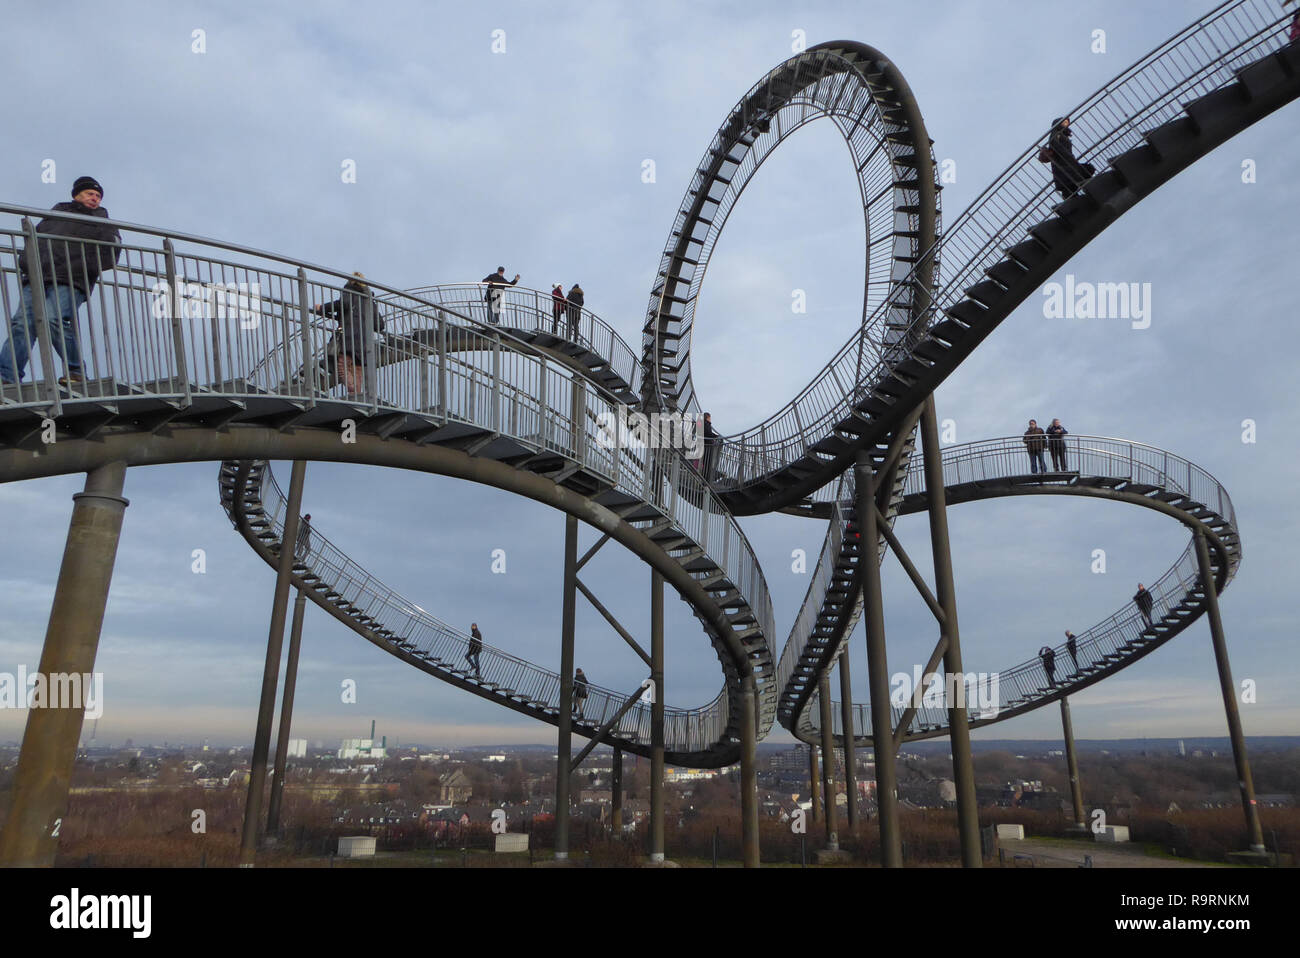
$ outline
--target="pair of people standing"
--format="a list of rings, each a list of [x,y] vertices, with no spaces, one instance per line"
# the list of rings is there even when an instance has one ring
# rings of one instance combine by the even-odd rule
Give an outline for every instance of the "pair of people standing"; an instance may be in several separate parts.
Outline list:
[[[29,275],[29,259],[26,247],[17,256],[22,279],[19,305],[10,321],[9,338],[0,352],[0,384],[15,384],[24,381],[28,363],[37,340],[36,301],[43,300],[44,314],[54,352],[64,361],[65,375],[58,382],[70,388],[84,383],[83,364],[77,322],[78,310],[87,301],[102,272],[113,269],[120,257],[120,234],[114,227],[58,217],[45,217],[34,228],[39,235],[36,252],[40,289],[34,288],[38,278]],[[72,201],[55,204],[51,210],[109,220],[108,210],[101,206],[104,189],[92,176],[77,177],[71,189]]]
[[[1048,472],[1044,459],[1044,451],[1050,451],[1053,464],[1053,471],[1062,472],[1067,470],[1066,448],[1064,438],[1068,434],[1057,417],[1045,432],[1034,419],[1029,420],[1028,428],[1023,435],[1023,440],[1030,459],[1031,467],[1031,474],[1044,473]]]
[[[583,306],[585,302],[585,294],[579,284],[575,283],[566,295],[563,290],[562,283],[554,283],[552,291],[553,316],[552,333],[558,334],[561,317],[567,317],[568,337],[576,340]]]

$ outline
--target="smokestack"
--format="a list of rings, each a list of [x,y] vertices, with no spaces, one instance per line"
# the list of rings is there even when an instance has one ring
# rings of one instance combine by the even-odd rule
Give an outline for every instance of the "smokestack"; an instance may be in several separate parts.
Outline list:
[[[385,749],[386,749],[386,735],[382,737],[381,747]]]
[[[375,734],[376,721],[372,719],[370,734],[370,738],[372,742]]]

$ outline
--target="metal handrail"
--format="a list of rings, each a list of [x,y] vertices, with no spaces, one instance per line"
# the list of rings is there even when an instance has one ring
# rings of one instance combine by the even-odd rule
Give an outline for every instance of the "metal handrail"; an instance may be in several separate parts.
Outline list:
[[[1216,534],[1227,550],[1228,560],[1221,589],[1234,578],[1242,557],[1233,504],[1225,488],[1204,469],[1175,454],[1144,443],[1108,437],[1066,435],[1066,467],[1112,465],[1114,469],[1070,468],[1065,473],[1031,474],[1023,436],[1002,437],[949,447],[942,454],[945,487],[1012,479],[1019,485],[1036,481],[1049,485],[1096,479],[1123,480],[1175,493],[1204,506],[1229,525]],[[1038,656],[996,673],[1000,689],[1012,689],[1014,699],[1044,698],[1059,692],[1069,677],[1104,662],[1106,656],[1147,647],[1159,639],[1141,641],[1146,621],[1131,600],[1103,620],[1075,636],[1079,668],[1075,669],[1063,642],[1053,648],[1057,674],[1068,677],[1049,685],[1043,664]],[[1193,541],[1188,545],[1173,566],[1148,588],[1153,601],[1152,618],[1156,622],[1199,589],[1200,574]],[[948,715],[945,707],[923,704],[916,712],[914,726],[930,730],[946,726]],[[917,496],[925,492],[923,461],[915,457],[907,470],[904,497]],[[852,703],[855,736],[870,736],[870,703]],[[804,726],[820,730],[817,691],[813,692],[799,719]],[[892,720],[896,726],[908,706],[891,705]],[[837,734],[842,734],[839,702],[832,702]],[[1207,523],[1189,515],[1189,522]]]
[[[1136,119],[1148,130],[1181,114],[1182,105],[1232,80],[1235,71],[1288,41],[1280,28],[1294,16],[1276,0],[1229,0],[1168,40],[1068,112],[1081,144],[1080,160],[1116,155],[1142,144],[1143,132],[1135,127]],[[983,271],[1002,258],[1002,251],[1026,234],[1030,225],[1052,214],[1053,188],[1050,171],[1037,161],[1037,139],[975,200],[920,259],[909,280],[926,261],[942,254],[947,266],[959,265],[933,295],[923,291],[928,307],[908,332],[909,342],[934,323],[944,310],[964,298],[966,288],[983,278]],[[811,382],[780,410],[753,428],[723,437],[718,470],[747,485],[803,457],[809,444],[850,413],[853,397],[830,385],[838,373],[857,385],[856,396],[885,378],[897,361],[883,356],[868,368],[857,369],[860,334],[855,332]],[[868,319],[867,326],[880,329],[894,313],[886,302]],[[741,471],[741,455],[756,468]]]
[[[307,406],[332,399],[335,353],[352,341],[349,322],[323,320],[310,310],[339,297],[344,273],[265,253],[266,262],[231,263],[226,251],[264,253],[212,240],[213,256],[203,255],[201,238],[109,220],[1,204],[0,211],[86,221],[162,238],[161,248],[122,242],[115,267],[102,273],[78,324],[83,334],[85,383],[63,401],[64,408],[154,396],[184,409],[201,396],[241,400],[276,398]],[[547,359],[513,331],[489,325],[441,305],[368,280],[368,291],[359,295],[360,346],[351,345],[363,382],[357,402],[374,414],[380,410],[415,412],[437,422],[465,422],[511,437],[528,448],[557,453],[651,505],[691,542],[708,542],[708,552],[753,610],[761,633],[747,642],[759,683],[761,727],[766,732],[776,711],[767,643],[774,620],[768,588],[752,547],[738,524],[676,448],[644,449],[631,442],[607,449],[596,429],[572,427],[574,408],[585,420],[614,419],[621,400],[605,387]],[[0,405],[49,410],[49,389],[0,385]],[[16,276],[21,229],[0,229],[0,277]],[[377,346],[364,330],[376,312],[387,321],[387,339]],[[235,304],[214,303],[208,293],[241,287],[249,292]],[[90,241],[40,236],[38,242],[103,246]],[[460,349],[452,355],[439,347],[454,328]],[[409,349],[417,333],[427,335],[427,350]],[[0,281],[6,309],[9,285]],[[726,636],[709,636],[718,645]]]

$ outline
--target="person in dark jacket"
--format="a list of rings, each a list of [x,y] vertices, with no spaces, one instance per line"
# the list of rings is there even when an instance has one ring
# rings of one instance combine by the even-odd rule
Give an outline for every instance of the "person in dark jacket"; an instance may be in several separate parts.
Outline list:
[[[301,559],[307,556],[311,550],[311,514],[306,514],[301,519],[297,536],[295,550],[295,557]]]
[[[576,282],[568,292],[567,299],[569,304],[568,309],[569,337],[573,340],[577,340],[580,316],[585,300],[584,292]]]
[[[1025,432],[1023,440],[1031,461],[1031,474],[1043,473],[1047,472],[1043,456],[1046,443],[1045,432],[1037,425],[1036,420],[1031,419]]]
[[[1054,650],[1049,647],[1045,646],[1038,651],[1049,682],[1049,686],[1054,687],[1055,683],[1054,677],[1055,655]]]
[[[718,477],[716,467],[721,445],[721,436],[713,426],[710,413],[706,412],[703,416],[703,443],[704,447],[702,468],[705,481],[711,483]]]
[[[338,375],[346,390],[346,398],[353,400],[363,398],[365,386],[365,364],[368,338],[384,329],[384,322],[370,295],[369,287],[363,282],[364,274],[356,271],[344,287],[340,298],[331,303],[319,305],[312,311],[327,318],[335,318],[339,325],[334,343],[338,364]]]
[[[582,669],[578,668],[575,673],[572,689],[572,711],[579,719],[583,718],[583,711],[585,707],[585,700],[588,696],[588,682]]]
[[[1066,649],[1072,660],[1074,665],[1074,669],[1076,673],[1080,671],[1080,666],[1077,657],[1077,641],[1075,635],[1069,629],[1065,630],[1066,642]]]
[[[1153,598],[1140,582],[1137,591],[1133,597],[1133,600],[1137,606],[1148,628],[1153,625],[1153,620],[1152,616],[1153,608]]]
[[[469,640],[466,657],[467,662],[473,665],[477,677],[481,678],[481,674],[479,660],[483,647],[483,638],[478,628],[476,623],[471,623],[471,639]]]
[[[558,334],[559,325],[561,318],[565,316],[567,308],[567,302],[563,288],[561,283],[554,283],[552,291],[553,315],[552,332]]]
[[[505,285],[516,285],[521,276],[517,273],[513,280],[507,281],[505,277],[505,266],[499,266],[496,272],[485,277],[480,283],[486,284],[484,299],[487,305],[488,321],[493,324],[499,324],[503,308],[504,290]]]
[[[1064,201],[1076,193],[1084,182],[1094,175],[1096,169],[1092,164],[1080,163],[1075,157],[1068,117],[1058,117],[1053,123],[1049,136],[1048,147],[1055,186]]]
[[[1048,438],[1048,449],[1052,459],[1054,471],[1066,471],[1067,466],[1066,457],[1066,446],[1063,438],[1068,434],[1061,424],[1059,418],[1054,418],[1051,425],[1045,431]]]
[[[29,359],[38,342],[34,303],[35,296],[43,297],[46,321],[54,351],[63,359],[66,374],[58,381],[66,386],[84,382],[77,324],[78,308],[87,301],[102,272],[114,268],[120,254],[120,235],[114,227],[48,216],[36,224],[37,250],[42,290],[33,290],[25,248],[17,257],[22,278],[19,307],[11,319],[8,340],[0,352],[0,383],[17,383],[24,380]],[[104,189],[93,177],[79,176],[72,186],[72,202],[57,203],[51,211],[110,219],[107,209],[101,206]],[[45,370],[46,377],[52,375],[53,370]]]

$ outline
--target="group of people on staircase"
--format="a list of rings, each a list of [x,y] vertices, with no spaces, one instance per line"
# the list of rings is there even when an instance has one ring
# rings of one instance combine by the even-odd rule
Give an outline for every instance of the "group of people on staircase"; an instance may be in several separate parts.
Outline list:
[[[1137,591],[1132,598],[1144,622],[1144,631],[1153,627],[1154,599],[1140,582]],[[1048,681],[1048,687],[1054,688],[1056,684],[1055,675],[1056,651],[1048,646],[1042,646],[1038,652]],[[1065,646],[1074,666],[1074,674],[1078,674],[1081,670],[1077,652],[1077,639],[1069,629],[1065,630],[1066,641]]]
[[[566,294],[561,283],[554,283],[552,291],[552,334],[560,335],[560,322],[565,319],[568,338],[576,340],[586,295],[579,284],[575,282]],[[480,281],[485,287],[483,297],[486,307],[487,321],[493,325],[500,325],[504,310],[504,295],[506,287],[516,285],[521,277],[517,274],[510,280],[505,279],[505,266],[499,266],[497,270]]]

